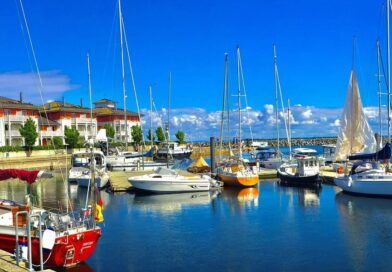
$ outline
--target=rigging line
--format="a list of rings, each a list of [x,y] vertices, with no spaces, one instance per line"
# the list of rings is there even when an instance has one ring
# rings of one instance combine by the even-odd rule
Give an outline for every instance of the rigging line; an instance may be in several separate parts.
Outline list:
[[[241,75],[242,83],[245,99],[245,104],[246,106],[245,111],[246,111],[249,124],[249,128],[252,144],[253,142],[253,135],[252,128],[251,124],[249,111],[248,108],[248,102],[246,89],[245,84],[244,74],[243,71],[242,60],[240,56],[239,57],[239,62]]]
[[[131,78],[132,85],[134,92],[135,102],[137,109],[137,113],[140,121],[140,125],[141,131],[143,131],[142,121],[140,111],[137,93],[134,77],[133,69],[131,61],[127,38],[125,26],[123,17],[122,16],[121,20],[123,31],[125,43],[126,53],[127,51],[127,56],[129,67]],[[144,132],[143,134],[142,132],[142,142],[143,146],[145,146]]]
[[[108,68],[109,65],[107,65],[109,62],[109,54],[111,50],[112,46],[111,45],[116,43],[113,42],[112,44],[112,41],[116,41],[117,36],[114,36],[118,33],[114,31],[115,27],[115,24],[117,17],[116,18],[117,12],[117,7],[118,3],[116,2],[114,5],[114,14],[112,22],[111,29],[108,41],[108,46],[106,52],[104,69],[103,70],[103,75],[102,79],[105,83],[106,79],[106,75]],[[114,58],[115,52],[115,46],[113,46],[112,57],[113,55],[112,60],[116,60],[115,59],[117,58]],[[114,61],[113,62],[112,68],[112,72],[114,75]],[[112,80],[112,89],[114,89],[113,86],[113,80]],[[111,77],[112,79],[114,78],[113,76]],[[106,91],[105,94],[106,96]]]
[[[283,99],[282,91],[281,86],[279,74],[278,68],[276,68],[276,75],[278,87],[281,102],[281,106],[283,114],[283,115],[286,115],[285,110]],[[288,124],[287,123],[287,119],[291,117],[288,116],[286,119],[286,116],[284,116],[284,120],[286,135],[288,141],[290,140]],[[289,144],[290,154],[291,152],[291,145]]]
[[[222,160],[223,140],[224,121],[226,96],[227,88],[227,77],[228,73],[227,71],[228,55],[226,52],[225,54],[224,75],[224,85],[222,101],[221,123],[220,132],[220,155],[219,157],[221,162]]]
[[[43,91],[43,83],[37,59],[30,32],[26,16],[23,5],[22,0],[19,0],[22,13],[25,25],[28,38],[34,62],[35,69],[39,80],[39,88],[38,88],[42,105],[43,110],[46,118],[47,120],[47,124],[49,127],[49,120],[46,108],[45,109],[44,103],[42,91]],[[69,205],[68,200],[69,202],[69,196],[67,188],[65,188],[67,193],[67,213],[68,211],[68,206],[70,206],[72,211],[72,205]],[[65,180],[63,171],[61,167],[59,166],[60,171],[63,182],[64,180],[64,186],[65,184]],[[54,150],[55,151],[56,151],[56,148],[53,141],[53,134],[51,137],[51,144]],[[55,157],[58,163],[60,161],[57,152],[55,152]]]

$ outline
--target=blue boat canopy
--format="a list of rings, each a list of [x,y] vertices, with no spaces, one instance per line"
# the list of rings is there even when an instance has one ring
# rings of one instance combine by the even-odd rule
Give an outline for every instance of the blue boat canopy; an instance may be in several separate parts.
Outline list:
[[[349,160],[389,160],[391,157],[391,145],[390,143],[386,143],[386,145],[380,150],[378,152],[366,154],[360,154],[349,156]]]

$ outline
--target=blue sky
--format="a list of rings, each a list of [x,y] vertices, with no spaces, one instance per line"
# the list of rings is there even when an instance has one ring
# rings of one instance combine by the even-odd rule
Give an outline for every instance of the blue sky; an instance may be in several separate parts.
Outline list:
[[[148,85],[152,83],[154,100],[159,111],[167,106],[167,84],[169,71],[173,73],[172,105],[177,120],[172,120],[173,127],[185,129],[190,135],[197,122],[201,127],[207,127],[201,135],[217,133],[209,117],[213,118],[220,109],[223,84],[224,53],[229,52],[230,80],[230,93],[236,93],[235,48],[240,45],[249,104],[254,114],[253,124],[258,135],[273,136],[270,128],[266,131],[263,121],[267,115],[268,105],[274,102],[272,43],[276,43],[278,52],[278,64],[284,98],[290,98],[292,105],[298,105],[298,120],[311,114],[307,124],[298,121],[297,135],[334,134],[336,130],[316,132],[320,112],[331,111],[337,112],[327,116],[327,123],[333,127],[343,105],[352,62],[352,36],[357,36],[356,64],[363,103],[367,107],[377,106],[377,84],[375,75],[377,70],[375,42],[378,35],[385,50],[385,11],[382,7],[384,0],[366,1],[310,0],[288,1],[236,1],[232,0],[206,1],[129,1],[123,0],[123,13],[141,108],[148,109]],[[81,97],[88,102],[86,62],[86,53],[90,52],[92,69],[93,99],[110,98],[122,102],[118,16],[116,0],[53,1],[45,0],[37,1],[23,0],[40,68],[44,75],[44,100],[59,99],[64,95],[67,101],[79,103]],[[25,99],[39,103],[37,91],[29,59],[29,50],[25,42],[26,35],[21,29],[20,7],[17,0],[4,0],[0,12],[0,95],[18,98],[18,90],[23,91]],[[127,68],[126,72],[128,97],[127,107],[136,110]],[[235,107],[235,97],[231,106]]]

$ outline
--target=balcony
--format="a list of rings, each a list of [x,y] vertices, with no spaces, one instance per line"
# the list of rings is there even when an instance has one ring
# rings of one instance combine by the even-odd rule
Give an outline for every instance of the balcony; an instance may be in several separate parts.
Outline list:
[[[9,119],[10,122],[25,122],[28,118],[28,116],[16,115],[8,115],[4,116],[5,123],[6,121],[7,123]]]
[[[91,119],[89,118],[85,118],[79,117],[81,118],[71,118],[71,122],[74,124],[78,123],[79,124],[83,123],[84,124],[91,124]],[[93,117],[92,123],[95,124],[97,123],[96,119],[94,118]]]
[[[59,131],[40,131],[41,138],[42,137],[62,137],[63,135],[61,130],[57,130]]]
[[[13,130],[9,131],[5,131],[5,137],[10,137],[8,136],[15,137],[21,137],[21,135],[19,131],[17,130]]]

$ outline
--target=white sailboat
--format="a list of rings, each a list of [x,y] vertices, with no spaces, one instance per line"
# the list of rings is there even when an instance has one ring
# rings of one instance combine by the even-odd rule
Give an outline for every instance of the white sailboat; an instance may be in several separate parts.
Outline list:
[[[357,160],[353,165],[349,173],[347,169],[343,172],[343,168],[335,179],[335,184],[341,188],[344,192],[356,194],[375,196],[383,196],[392,197],[392,174],[388,170],[388,165],[383,165],[377,161],[389,161],[391,154],[390,142],[381,150],[377,152],[376,140],[363,112],[362,105],[359,94],[359,90],[354,70],[351,72],[350,84],[342,119],[342,125],[338,140],[336,155],[337,159],[347,158],[350,160]],[[365,154],[360,154],[349,156],[350,154],[371,151],[375,153]],[[390,94],[389,83],[388,85],[388,98]],[[389,15],[389,1],[387,1],[388,11]],[[388,113],[389,111],[389,101],[388,103]],[[388,75],[388,83],[389,81],[389,73]]]

